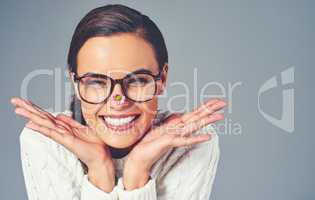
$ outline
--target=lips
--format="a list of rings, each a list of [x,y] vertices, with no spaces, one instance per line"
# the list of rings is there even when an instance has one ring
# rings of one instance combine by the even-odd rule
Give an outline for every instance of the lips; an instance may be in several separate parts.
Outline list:
[[[103,115],[99,116],[100,118],[106,126],[107,127],[113,130],[118,131],[123,131],[132,128],[135,123],[135,121],[139,118],[140,114],[135,114],[131,115]]]

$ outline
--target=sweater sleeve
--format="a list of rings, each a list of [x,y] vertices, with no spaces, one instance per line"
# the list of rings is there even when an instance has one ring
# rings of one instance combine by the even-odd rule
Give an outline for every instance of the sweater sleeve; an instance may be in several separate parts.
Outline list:
[[[177,188],[173,195],[174,199],[189,200],[208,200],[211,194],[220,155],[219,146],[219,138],[212,127],[210,126],[212,134],[212,139],[206,142],[198,144],[192,149],[189,152],[180,162],[177,169],[175,169],[176,173],[181,173],[176,176],[180,178],[177,183]]]
[[[194,146],[170,169],[166,174],[167,181],[158,182],[162,185],[156,185],[157,180],[156,177],[151,179],[141,188],[130,191],[124,189],[122,178],[119,178],[118,183],[115,189],[117,191],[118,199],[129,200],[175,200],[179,199],[184,200],[208,200],[210,197],[215,176],[220,155],[219,146],[219,138],[212,126],[211,125],[202,130],[212,134],[212,139]],[[193,134],[198,134],[201,132],[197,132]]]
[[[114,187],[114,189],[112,192],[108,193],[105,192],[101,190],[92,184],[89,180],[87,175],[84,175],[83,180],[81,194],[81,200],[118,200],[118,197]]]
[[[100,190],[89,181],[86,175],[83,175],[83,170],[81,165],[77,158],[69,151],[61,145],[58,144],[49,138],[37,132],[27,128],[24,128],[20,136],[20,145],[22,166],[26,189],[29,200],[117,200],[116,192],[107,193]]]
[[[122,177],[120,177],[116,186],[115,189],[117,191],[118,197],[119,199],[126,200],[157,200],[156,184],[156,180],[154,179],[150,179],[143,187],[129,191],[125,190],[123,184]]]

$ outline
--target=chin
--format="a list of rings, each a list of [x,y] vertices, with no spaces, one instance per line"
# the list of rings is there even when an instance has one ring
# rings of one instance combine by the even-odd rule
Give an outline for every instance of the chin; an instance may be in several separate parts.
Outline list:
[[[108,139],[104,139],[107,141],[103,141],[109,146],[117,149],[124,149],[130,147],[138,141],[136,140],[123,140],[125,141],[114,139],[116,138],[106,138]]]

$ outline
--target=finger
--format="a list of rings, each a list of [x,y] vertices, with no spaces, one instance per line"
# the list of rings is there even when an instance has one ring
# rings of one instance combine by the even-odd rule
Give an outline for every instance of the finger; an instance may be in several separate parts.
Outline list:
[[[197,113],[205,109],[206,109],[219,101],[221,100],[218,99],[212,99],[208,101],[207,101],[196,108],[194,110],[190,112],[185,113],[182,117],[183,122],[185,122],[195,115]]]
[[[29,121],[25,126],[42,134],[50,138],[59,143],[62,143],[62,139],[65,134],[66,136],[66,130],[58,128],[56,129],[51,129],[44,126],[42,126],[33,122],[34,121]]]
[[[228,104],[224,101],[222,100],[219,101],[209,107],[209,109],[215,112],[222,109],[223,108]]]
[[[62,114],[59,114],[55,117],[58,119],[70,125],[71,126],[79,128],[86,128],[86,126],[85,126],[80,123],[76,121],[70,117],[66,115]]]
[[[54,116],[50,113],[41,108],[29,100],[25,100],[25,101],[40,113],[49,118],[53,120],[55,119],[55,116]]]
[[[17,107],[15,110],[15,113],[32,121],[36,123],[37,124],[44,126],[48,128],[56,128],[56,125],[53,120],[52,122],[51,120],[46,118],[42,118],[40,115],[33,113],[26,109],[21,107]]]
[[[172,145],[175,147],[188,146],[193,145],[210,140],[211,139],[211,135],[196,135],[198,136],[182,137],[177,137],[172,140]]]
[[[56,142],[62,145],[74,153],[76,153],[80,148],[81,150],[82,145],[84,142],[73,135],[68,133],[68,131],[64,129],[57,128],[56,130],[45,127],[37,124],[31,121],[26,124],[26,127],[36,131],[50,138]]]
[[[103,143],[103,141],[97,136],[96,132],[92,130],[89,126],[85,126],[66,115],[62,114],[59,114],[55,117],[59,120],[62,121],[68,125],[72,127],[69,127],[72,129],[72,133],[79,138],[85,141],[95,143]]]
[[[48,118],[52,120],[56,119],[55,118],[53,115],[46,111],[45,111],[36,105],[34,104],[29,100],[19,98],[15,97],[16,98],[12,98],[11,102],[18,107],[22,107],[26,109],[35,114],[37,114],[41,117],[44,118]]]
[[[86,141],[91,141],[92,137],[91,139],[90,137],[95,135],[90,134],[93,133],[89,127],[87,126],[85,126],[74,120],[70,117],[63,114],[58,114],[56,117],[58,121],[59,122],[64,124],[70,128],[68,129],[71,129],[75,135],[82,139]]]
[[[189,135],[198,130],[206,126],[207,125],[218,121],[224,119],[224,115],[220,113],[214,113],[196,121],[188,122],[187,124],[183,123],[179,123],[175,125],[168,126],[166,130],[163,132],[166,132],[168,134],[182,135],[184,136]]]
[[[215,113],[217,114],[213,114],[199,121],[190,123],[184,126],[182,129],[178,130],[178,133],[183,136],[185,136],[190,135],[199,130],[210,124],[224,119],[224,115],[220,113]]]
[[[91,132],[87,126],[80,127],[76,127],[72,126],[67,122],[61,120],[60,118],[61,117],[57,118],[56,123],[61,126],[67,129],[69,132],[70,133],[86,141],[92,141],[90,137],[92,135],[88,133],[92,133]]]
[[[165,123],[166,124],[169,126],[173,126],[172,125],[174,126],[180,123],[182,123],[182,119],[181,117],[185,114],[181,113],[176,113],[172,114],[168,117],[166,118]]]
[[[153,140],[159,137],[160,137],[168,131],[172,129],[174,126],[174,128],[181,122],[181,118],[180,117],[184,114],[180,113],[172,113],[172,114],[167,117],[167,118],[163,120],[163,123],[159,126],[154,128],[154,130],[148,132],[142,140],[144,142],[148,142]]]
[[[64,122],[60,120],[56,119],[55,122],[56,124],[64,128],[70,132],[71,132],[71,127],[67,124]]]
[[[222,100],[219,99],[212,99],[204,102],[194,110],[192,111],[195,112],[199,112],[205,109],[206,109],[220,101]]]
[[[87,145],[86,141],[82,140],[82,139],[75,136],[76,135],[71,134],[65,129],[58,130],[50,129],[46,127],[39,125],[31,121],[29,121],[25,126],[40,133],[50,138],[56,142],[62,145],[77,156],[80,157],[80,154],[82,154],[82,147],[86,146]]]
[[[187,122],[185,123],[190,123],[199,121],[203,119],[205,117],[207,117],[215,112],[216,112],[221,109],[225,107],[226,105],[225,101],[219,100],[207,107],[205,107],[197,112],[197,113],[191,115],[189,119],[185,121]]]
[[[90,128],[86,127],[84,129],[80,128],[73,128],[73,131],[74,135],[83,140],[88,142],[97,143],[103,143],[95,134]]]
[[[46,116],[42,114],[43,113],[39,111],[39,110],[35,108],[31,102],[32,101],[22,99],[17,97],[13,97],[11,100],[11,103],[18,107],[21,107],[26,109],[30,111],[31,112],[35,113],[39,115],[43,118]]]
[[[164,135],[176,135],[187,136],[202,128],[211,123],[217,122],[218,121],[224,119],[224,115],[218,113],[216,114],[209,115],[198,121],[196,121],[190,122],[186,124],[182,122],[180,115],[176,114],[172,115],[168,120],[169,123],[158,127],[156,128],[152,131],[147,134],[143,139],[144,142],[149,142],[155,139]]]

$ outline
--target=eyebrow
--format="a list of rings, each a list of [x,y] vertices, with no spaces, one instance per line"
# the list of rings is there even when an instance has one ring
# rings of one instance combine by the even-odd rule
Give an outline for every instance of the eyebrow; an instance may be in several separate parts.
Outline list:
[[[149,73],[153,74],[152,71],[144,68],[140,68],[136,70],[130,73]]]
[[[153,74],[152,71],[144,68],[140,68],[138,69],[127,74],[127,75],[129,74],[144,73],[148,73]],[[103,76],[102,75],[104,76],[104,74],[95,73],[91,72],[88,72],[83,74],[79,77],[88,76],[95,75],[99,75]]]

